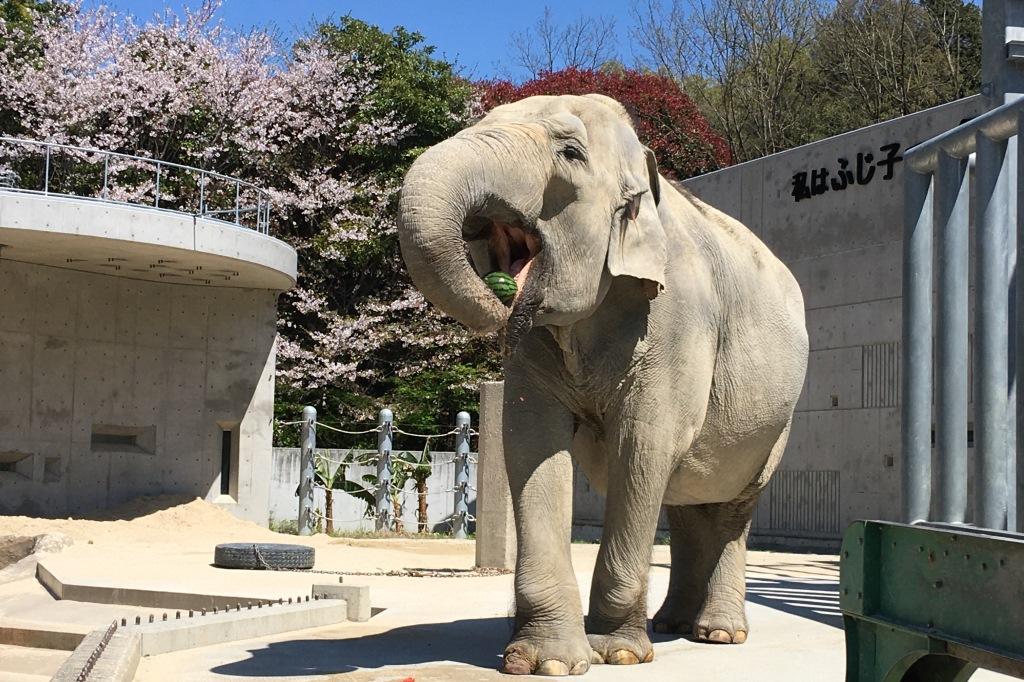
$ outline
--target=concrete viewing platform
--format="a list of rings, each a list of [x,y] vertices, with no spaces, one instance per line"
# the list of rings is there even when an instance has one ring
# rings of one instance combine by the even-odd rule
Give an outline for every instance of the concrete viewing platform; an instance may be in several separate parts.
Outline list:
[[[86,198],[0,190],[0,258],[30,264],[154,282],[200,286],[220,286],[284,291],[293,287],[297,274],[297,257],[294,249],[283,241],[257,231],[226,222],[148,206],[114,203]]]

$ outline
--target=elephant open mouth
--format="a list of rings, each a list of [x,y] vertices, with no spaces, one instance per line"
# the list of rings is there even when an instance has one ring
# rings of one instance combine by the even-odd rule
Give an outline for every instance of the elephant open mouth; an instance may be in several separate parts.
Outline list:
[[[466,221],[463,232],[469,244],[470,255],[476,270],[482,276],[495,271],[501,271],[513,276],[517,286],[517,291],[513,302],[521,295],[526,287],[532,266],[542,247],[540,235],[534,227],[527,224],[517,217],[490,218],[478,215]]]

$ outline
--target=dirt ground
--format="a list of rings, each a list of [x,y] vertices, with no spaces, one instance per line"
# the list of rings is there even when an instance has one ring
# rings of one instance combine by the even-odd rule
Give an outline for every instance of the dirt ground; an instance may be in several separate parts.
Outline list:
[[[224,542],[292,542],[316,548],[316,569],[378,575],[345,575],[346,584],[369,584],[375,615],[366,623],[352,622],[144,658],[135,679],[149,681],[257,679],[280,680],[337,680],[355,682],[508,680],[495,670],[511,631],[513,604],[512,576],[437,577],[383,576],[396,570],[469,572],[476,556],[473,542],[441,539],[354,539],[281,535],[238,518],[201,500],[166,496],[139,500],[89,519],[48,519],[0,516],[0,535],[66,534],[74,543],[41,559],[64,582],[265,598],[309,594],[312,584],[337,581],[338,575],[218,569],[211,565],[214,545]],[[751,627],[750,641],[742,646],[703,645],[672,636],[655,636],[655,662],[633,667],[594,666],[585,678],[592,680],[820,680],[842,680],[844,672],[844,640],[838,602],[838,561],[836,556],[750,552],[748,570],[748,615]],[[82,632],[103,626],[116,618],[146,617],[153,609],[55,600],[34,578],[34,570],[15,564],[0,571],[0,625]],[[0,645],[0,680],[7,682],[41,682],[54,673],[68,653]],[[648,608],[656,611],[668,587],[669,547],[656,545],[652,553]],[[573,559],[584,605],[587,601],[597,545],[575,544]],[[987,672],[974,675],[974,680],[996,680],[1002,677]]]

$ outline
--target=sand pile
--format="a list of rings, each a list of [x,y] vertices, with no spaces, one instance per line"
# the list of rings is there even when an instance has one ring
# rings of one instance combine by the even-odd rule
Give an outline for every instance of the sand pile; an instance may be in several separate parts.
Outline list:
[[[77,542],[99,544],[112,542],[125,543],[162,544],[166,543],[207,545],[215,538],[216,542],[239,541],[283,541],[281,536],[251,522],[238,519],[226,511],[199,498],[190,499],[184,496],[162,495],[153,497],[141,497],[103,512],[82,518],[51,519],[21,516],[0,516],[0,535],[31,536],[56,532],[70,536]]]

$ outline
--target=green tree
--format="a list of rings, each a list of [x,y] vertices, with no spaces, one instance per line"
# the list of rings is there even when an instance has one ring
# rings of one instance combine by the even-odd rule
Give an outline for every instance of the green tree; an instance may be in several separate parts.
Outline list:
[[[452,135],[465,125],[472,88],[471,84],[458,76],[452,65],[434,56],[435,48],[424,43],[424,35],[397,25],[390,33],[363,21],[347,16],[336,21],[322,24],[315,29],[315,34],[334,54],[350,56],[357,61],[373,65],[375,86],[366,110],[359,115],[368,122],[389,115],[411,126],[409,133],[393,148],[365,147],[354,150],[366,164],[380,170],[395,179],[400,179],[418,154],[428,147]]]
[[[841,0],[821,24],[814,48],[815,61],[820,69],[818,83],[828,102],[822,109],[821,123],[818,132],[821,136],[909,114],[977,92],[980,81],[980,14],[975,7],[956,0],[930,0],[920,3],[909,0]]]

